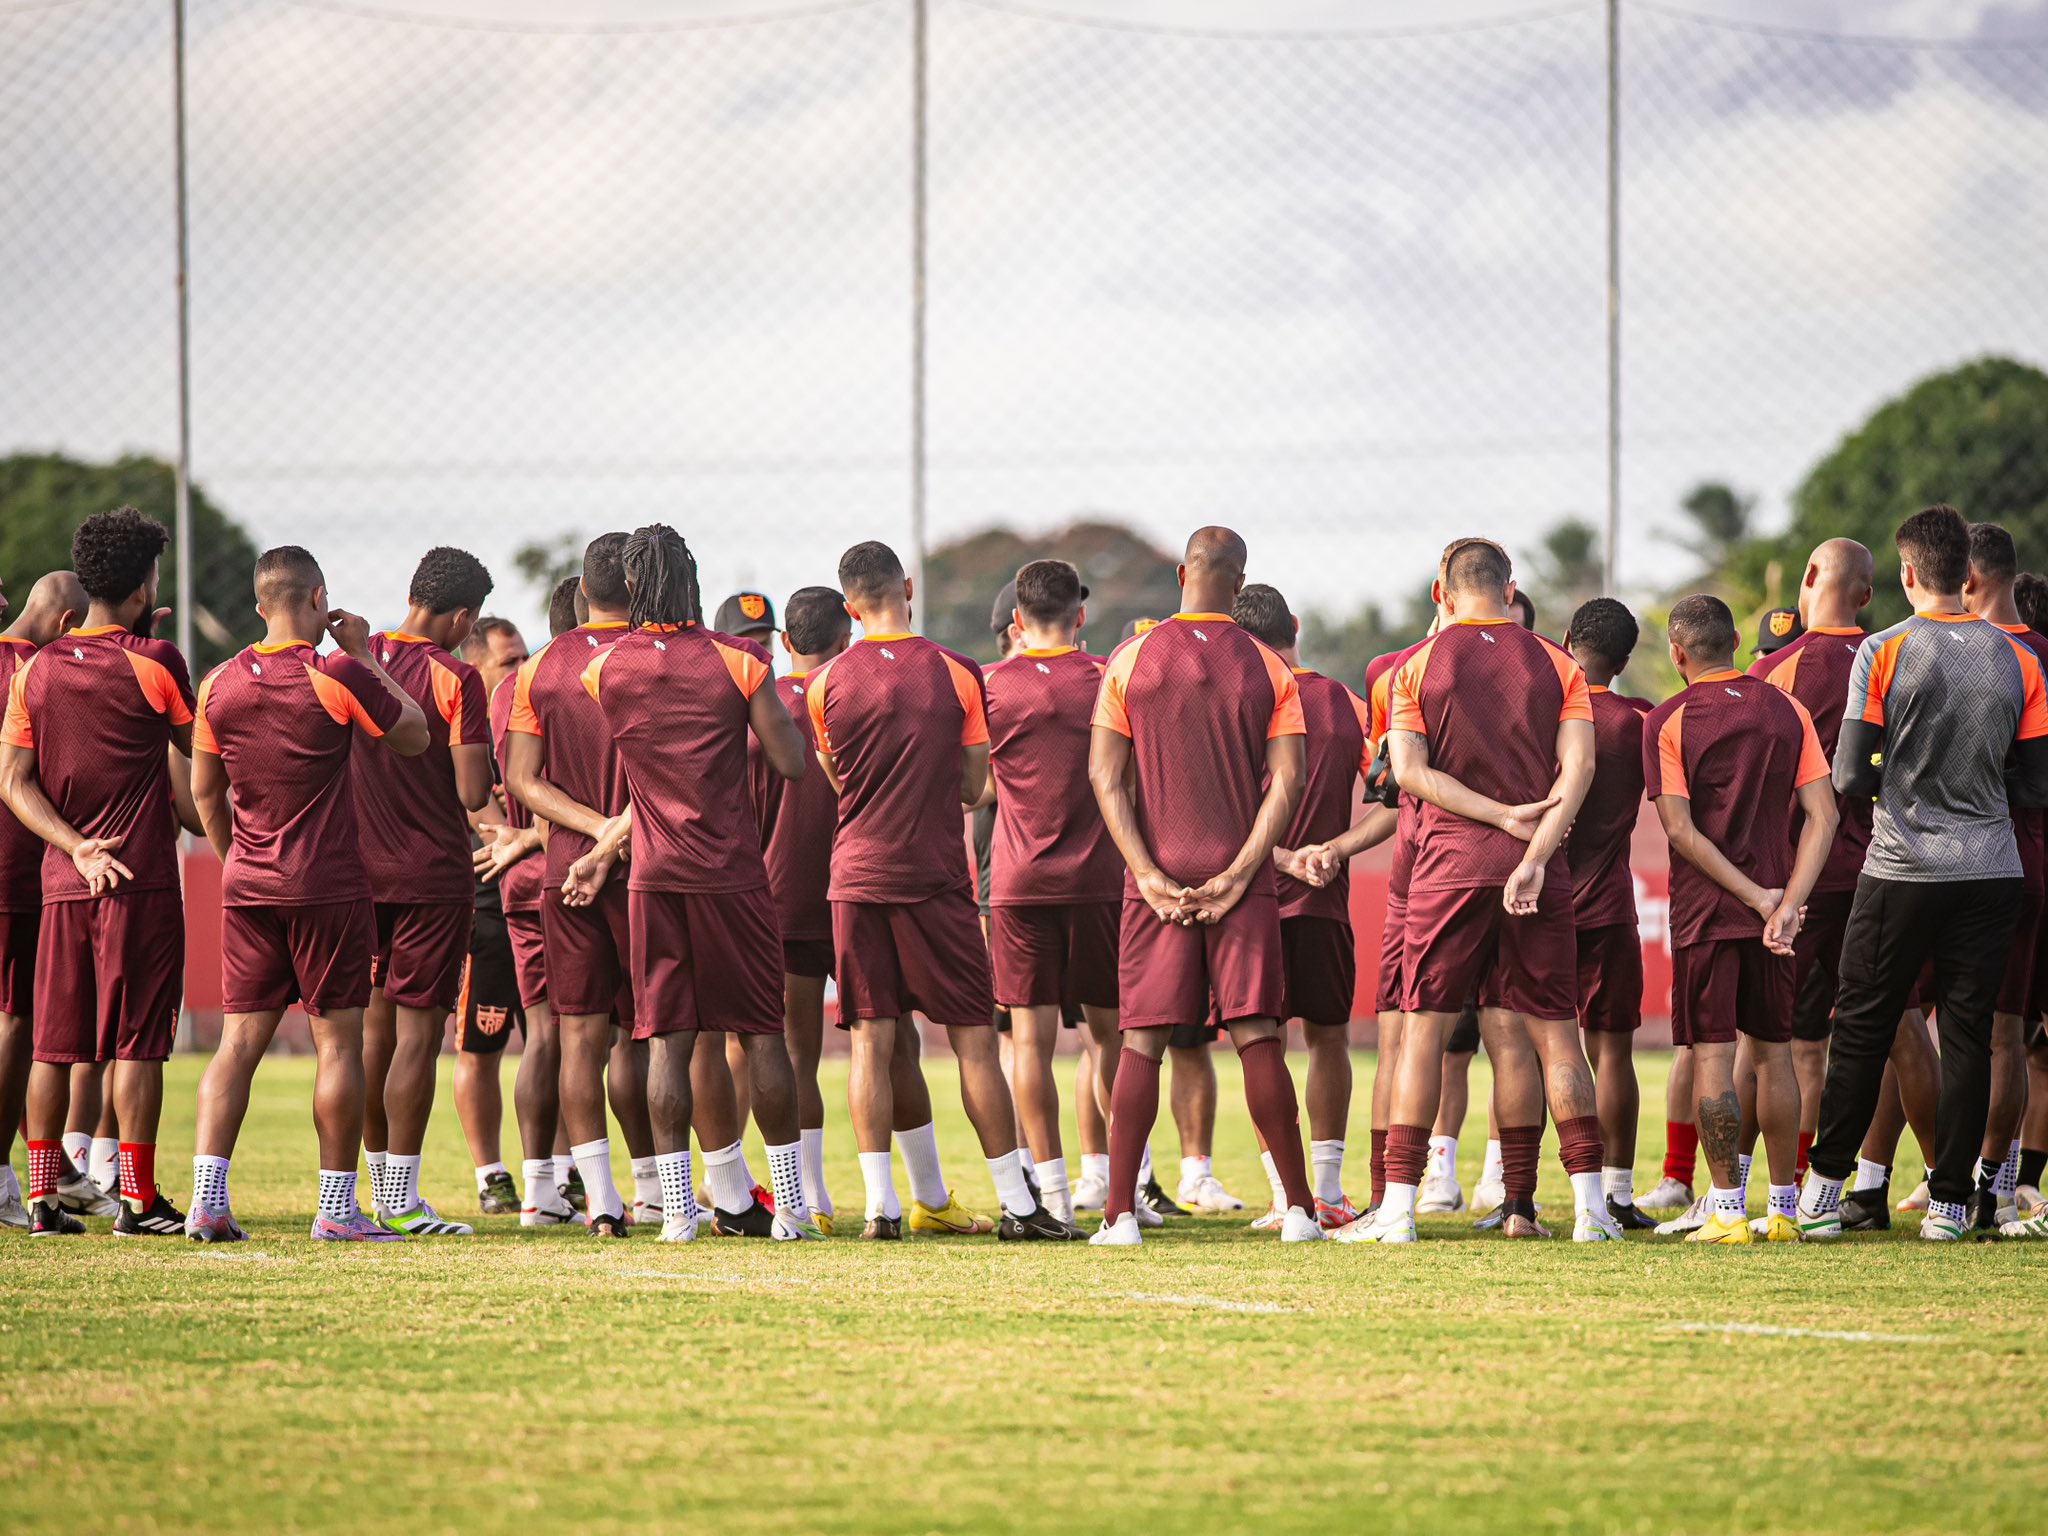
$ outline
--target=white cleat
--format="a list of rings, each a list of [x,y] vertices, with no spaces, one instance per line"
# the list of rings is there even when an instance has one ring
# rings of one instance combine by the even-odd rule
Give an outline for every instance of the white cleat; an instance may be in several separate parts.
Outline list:
[[[663,1208],[655,1203],[635,1198],[629,1213],[629,1224],[634,1227],[650,1227],[664,1223],[665,1218]]]
[[[1646,1213],[1682,1212],[1694,1202],[1694,1189],[1689,1185],[1666,1175],[1653,1189],[1636,1200],[1637,1207]]]
[[[1656,1234],[1668,1236],[1686,1234],[1704,1227],[1708,1219],[1709,1195],[1700,1195],[1680,1215],[1660,1223],[1655,1229]]]
[[[1767,1212],[1765,1215],[1750,1219],[1749,1226],[1753,1236],[1761,1239],[1767,1236],[1770,1223],[1770,1217]]]
[[[1954,1242],[1964,1239],[1967,1230],[1962,1224],[1947,1217],[1935,1214],[1931,1210],[1923,1217],[1918,1234],[1923,1241]]]
[[[1929,1185],[1923,1178],[1908,1195],[1897,1203],[1895,1210],[1902,1212],[1913,1212],[1924,1211],[1928,1208],[1930,1200]]]
[[[1183,1179],[1178,1185],[1176,1202],[1199,1213],[1210,1214],[1230,1214],[1246,1209],[1245,1202],[1228,1191],[1211,1172],[1193,1180]]]
[[[1106,1177],[1095,1174],[1084,1174],[1072,1186],[1073,1207],[1076,1212],[1090,1212],[1101,1211],[1106,1204],[1108,1185]]]
[[[1498,1212],[1505,1203],[1504,1184],[1499,1178],[1491,1179],[1482,1179],[1473,1192],[1470,1207],[1475,1216],[1486,1217]],[[1420,1191],[1418,1191],[1418,1211],[1420,1208]]]
[[[1425,1173],[1418,1190],[1416,1214],[1449,1214],[1466,1210],[1465,1195],[1454,1172],[1433,1170]],[[1504,1199],[1504,1194],[1494,1202],[1496,1208]]]
[[[777,1242],[825,1241],[827,1234],[808,1217],[801,1220],[779,1209],[775,1213],[770,1236]]]
[[[1282,1227],[1280,1240],[1284,1243],[1300,1243],[1323,1241],[1326,1235],[1315,1217],[1300,1207],[1290,1207],[1286,1213]]]
[[[1091,1246],[1141,1246],[1143,1241],[1138,1221],[1134,1212],[1125,1212],[1113,1222],[1106,1222],[1088,1239]]]
[[[544,1190],[550,1198],[541,1206],[525,1205],[521,1209],[520,1226],[527,1228],[535,1228],[582,1223],[585,1218],[562,1199],[556,1187],[549,1183]]]
[[[699,1224],[699,1212],[693,1211],[687,1214],[677,1213],[665,1215],[659,1240],[665,1243],[682,1243],[694,1241],[697,1237]]]
[[[1623,1242],[1625,1238],[1619,1223],[1604,1209],[1604,1200],[1601,1209],[1588,1208],[1577,1212],[1573,1233],[1573,1242],[1580,1243]]]
[[[56,1189],[57,1202],[62,1210],[73,1215],[99,1217],[112,1217],[119,1214],[120,1201],[87,1176],[74,1170],[61,1176]]]
[[[1331,1240],[1342,1243],[1414,1244],[1417,1238],[1415,1220],[1411,1214],[1394,1215],[1378,1210],[1331,1233]]]
[[[1133,1219],[1140,1228],[1157,1228],[1164,1225],[1165,1217],[1148,1205],[1140,1192],[1130,1213]]]
[[[22,1196],[16,1175],[11,1166],[0,1165],[0,1225],[25,1230],[31,1225],[31,1220]]]
[[[2015,1202],[2020,1220],[2028,1220],[2041,1213],[2048,1202],[2044,1202],[2042,1191],[2037,1186],[2024,1184],[2017,1187]]]
[[[2001,1227],[2009,1223],[2017,1223],[2019,1219],[2019,1209],[2016,1201],[1999,1204],[1996,1208],[1994,1219],[1997,1225]]]
[[[1252,1220],[1249,1224],[1250,1230],[1263,1232],[1281,1230],[1288,1214],[1287,1209],[1275,1204],[1271,1205],[1266,1213]]]

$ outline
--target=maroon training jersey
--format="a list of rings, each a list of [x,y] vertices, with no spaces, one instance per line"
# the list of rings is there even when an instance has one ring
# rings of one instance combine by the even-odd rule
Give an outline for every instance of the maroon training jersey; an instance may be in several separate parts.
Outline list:
[[[693,624],[646,625],[625,635],[591,659],[581,681],[600,710],[625,768],[633,810],[632,856],[628,864],[630,890],[722,894],[759,889],[768,883],[748,777],[749,701],[772,677],[756,648]]]
[[[1644,794],[1642,741],[1643,718],[1653,706],[1647,701],[1618,694],[1603,686],[1589,686],[1595,733],[1595,772],[1585,800],[1565,842],[1573,886],[1574,920],[1581,931],[1637,921],[1629,853]]]
[[[1132,738],[1137,824],[1146,848],[1169,879],[1196,888],[1226,869],[1240,852],[1255,822],[1267,782],[1267,742],[1306,731],[1297,679],[1281,659],[1225,615],[1182,612],[1124,643],[1109,658],[1093,723]],[[1251,891],[1273,891],[1273,874],[1270,859],[1254,874]],[[1126,873],[1126,892],[1135,892],[1135,880]]]
[[[533,817],[525,806],[503,789],[504,766],[507,756],[507,739],[517,682],[516,676],[503,678],[490,697],[489,709],[492,745],[500,783],[499,789],[508,825],[521,831],[533,825]],[[532,912],[540,910],[544,888],[545,852],[526,856],[499,875],[501,909],[508,912]]]
[[[1432,766],[1477,792],[1509,806],[1544,800],[1556,779],[1556,734],[1561,721],[1594,719],[1584,673],[1563,648],[1504,619],[1450,621],[1395,669],[1390,684],[1389,729],[1425,735]],[[1519,865],[1527,845],[1506,831],[1424,804],[1410,891],[1503,886]],[[1546,882],[1571,878],[1562,845],[1546,870]]]
[[[73,630],[34,655],[12,675],[1,741],[36,752],[36,779],[60,816],[87,839],[122,838],[114,856],[133,874],[119,889],[138,891],[180,888],[175,821],[167,756],[173,726],[191,723],[195,700],[184,658],[169,641],[141,638],[118,626]],[[45,902],[87,899],[91,893],[69,857],[49,843],[42,845],[42,895]]]
[[[829,940],[833,933],[828,895],[838,798],[822,771],[812,762],[801,780],[787,782],[769,768],[756,740],[749,736],[750,768],[770,885],[785,940]],[[817,736],[807,708],[808,674],[793,674],[776,680],[777,693],[814,754]]]
[[[1669,795],[1689,799],[1694,827],[1740,871],[1766,889],[1783,887],[1791,873],[1792,845],[1789,835],[1797,787],[1829,776],[1829,766],[1806,708],[1789,694],[1730,670],[1705,675],[1648,714],[1643,727],[1642,758],[1647,798]],[[1674,854],[1670,871],[1670,935],[1674,947],[1721,939],[1756,938],[1765,920],[1688,861]]]
[[[42,905],[42,860],[47,845],[18,821],[4,804],[0,804],[0,912],[38,912]],[[10,695],[13,676],[36,654],[36,648],[26,640],[0,636],[0,700]]]
[[[868,635],[807,679],[806,702],[820,752],[831,753],[841,783],[829,895],[833,901],[916,904],[953,889],[970,890],[961,800],[961,748],[989,741],[981,674],[976,664],[918,635]]]
[[[1856,655],[1866,633],[1859,628],[1815,628],[1751,665],[1749,675],[1765,679],[1796,699],[1808,712],[1824,753],[1831,763],[1838,740]],[[1837,796],[1838,828],[1828,861],[1814,889],[1821,892],[1854,890],[1872,835],[1874,801]],[[1795,812],[1791,819],[1790,836],[1794,846],[1803,819]]]
[[[508,731],[539,737],[542,744],[541,775],[565,795],[608,819],[622,811],[628,801],[627,777],[602,712],[583,686],[582,675],[596,656],[627,632],[623,621],[586,624],[554,638],[533,653],[517,674]],[[593,839],[558,825],[550,830],[543,881],[545,890],[559,890],[571,865],[593,847]]]
[[[1293,849],[1329,841],[1350,827],[1357,788],[1370,766],[1373,753],[1367,704],[1342,683],[1303,667],[1294,670],[1306,732],[1306,776],[1303,797],[1281,845]],[[1327,886],[1315,887],[1283,874],[1276,874],[1281,917],[1314,916],[1349,923],[1348,862]]]
[[[1428,641],[1424,639],[1398,652],[1386,653],[1369,662],[1366,677],[1369,733],[1375,756],[1386,732],[1390,713],[1392,673]],[[1397,823],[1390,868],[1388,889],[1390,898],[1406,900],[1419,835],[1422,803],[1412,795],[1399,794]]]
[[[422,708],[431,734],[428,748],[416,757],[404,757],[373,741],[355,743],[356,794],[364,857],[375,901],[407,904],[472,903],[475,893],[472,834],[456,784],[452,748],[489,742],[488,703],[479,671],[426,639],[394,631],[371,635],[370,647],[389,676]]]
[[[989,898],[990,905],[1058,905],[1119,900],[1122,892],[1122,862],[1099,811],[1087,774],[1092,721],[1104,671],[1104,661],[1070,646],[1051,650],[1022,650],[984,672],[992,769],[997,787]]]
[[[198,691],[193,750],[220,756],[228,777],[233,810],[233,838],[223,875],[222,900],[225,906],[289,906],[337,903],[371,898],[372,890],[361,847],[352,771],[354,736],[380,737],[402,717],[403,707],[369,668],[343,653],[320,654],[307,642],[248,647],[207,675]]]

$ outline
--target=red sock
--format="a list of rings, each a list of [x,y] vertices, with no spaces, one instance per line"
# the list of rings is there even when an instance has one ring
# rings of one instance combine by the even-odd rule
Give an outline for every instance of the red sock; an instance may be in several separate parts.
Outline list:
[[[1815,1134],[1802,1132],[1798,1135],[1796,1168],[1795,1177],[1797,1181],[1803,1183],[1809,1164],[1809,1156],[1811,1148],[1816,1138]]]
[[[1295,1086],[1287,1067],[1282,1042],[1275,1036],[1254,1040],[1239,1051],[1248,1110],[1256,1128],[1265,1139],[1290,1206],[1297,1206],[1312,1217],[1316,1208],[1305,1165]]]
[[[1597,1116],[1582,1116],[1558,1121],[1561,1160],[1568,1174],[1597,1173],[1601,1170],[1604,1153]]]
[[[1508,1200],[1533,1199],[1536,1190],[1543,1126],[1539,1124],[1534,1126],[1500,1127],[1500,1137],[1504,1196]]]
[[[1133,1207],[1137,1177],[1158,1111],[1161,1062],[1125,1047],[1120,1054],[1112,1092],[1110,1136],[1110,1187],[1105,1201],[1104,1222],[1111,1223]]]
[[[1370,1204],[1376,1206],[1383,1202],[1386,1182],[1386,1149],[1388,1134],[1386,1130],[1375,1129],[1370,1132],[1371,1151],[1370,1156],[1370,1177],[1371,1181]]]
[[[1418,1185],[1427,1160],[1429,1127],[1398,1124],[1391,1125],[1387,1133],[1385,1156],[1385,1176],[1388,1184]]]
[[[68,1161],[60,1141],[43,1141],[31,1140],[27,1142],[30,1176],[29,1197],[31,1201],[54,1197],[58,1185],[67,1169]]]
[[[124,1141],[118,1144],[118,1161],[121,1195],[142,1210],[147,1210],[154,1202],[157,1188],[154,1170],[155,1143],[129,1143]]]
[[[1698,1136],[1697,1126],[1693,1123],[1667,1121],[1667,1151],[1663,1170],[1664,1176],[1690,1187],[1694,1183]]]

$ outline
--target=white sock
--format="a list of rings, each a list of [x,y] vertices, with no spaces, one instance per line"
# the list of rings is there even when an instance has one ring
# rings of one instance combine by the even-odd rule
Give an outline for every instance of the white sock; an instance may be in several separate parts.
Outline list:
[[[1071,1225],[1074,1217],[1066,1159],[1062,1156],[1048,1159],[1037,1165],[1036,1175],[1043,1204],[1059,1219]]]
[[[1309,1148],[1314,1197],[1319,1201],[1334,1206],[1342,1202],[1342,1172],[1345,1153],[1345,1142],[1341,1140],[1310,1141]]]
[[[1884,1165],[1858,1156],[1853,1189],[1858,1192],[1881,1189],[1888,1179],[1889,1169]]]
[[[1726,1189],[1716,1185],[1710,1185],[1710,1210],[1726,1223],[1743,1220],[1746,1216],[1746,1194],[1742,1187]]]
[[[347,1221],[358,1214],[357,1185],[356,1170],[334,1170],[320,1169],[319,1174],[319,1214],[335,1221]],[[225,1160],[221,1160],[223,1164],[222,1176],[225,1181]]]
[[[636,1204],[662,1209],[663,1190],[655,1158],[650,1156],[645,1158],[635,1158],[631,1160],[631,1171],[635,1187],[635,1200]]]
[[[1821,1216],[1833,1213],[1839,1209],[1842,1181],[1825,1178],[1810,1167],[1799,1201],[1798,1210],[1806,1216]]]
[[[388,1153],[383,1151],[365,1151],[366,1159],[374,1204],[389,1209],[385,1196]]]
[[[715,1206],[728,1214],[737,1215],[751,1208],[755,1202],[752,1192],[753,1184],[744,1165],[741,1142],[737,1141],[726,1147],[705,1152],[707,1176]]]
[[[1418,1186],[1410,1184],[1387,1183],[1379,1213],[1380,1219],[1384,1222],[1402,1216],[1413,1217],[1417,1200]]]
[[[1427,1167],[1430,1174],[1442,1177],[1455,1177],[1458,1137],[1442,1135],[1430,1135],[1428,1143],[1428,1156]]]
[[[90,1142],[89,1165],[89,1176],[94,1183],[106,1188],[114,1188],[119,1182],[119,1138],[105,1138],[94,1136]]]
[[[1109,1176],[1110,1160],[1106,1153],[1091,1154],[1083,1153],[1081,1157],[1081,1175],[1083,1179],[1098,1179],[1106,1182]]]
[[[1038,1208],[1025,1179],[1019,1154],[1014,1150],[999,1157],[986,1160],[1002,1208],[1011,1215],[1021,1217],[1030,1215]]]
[[[1504,1181],[1504,1165],[1500,1141],[1496,1139],[1489,1139],[1486,1145],[1480,1182],[1482,1186],[1498,1185]]]
[[[806,1206],[814,1213],[830,1216],[834,1209],[826,1188],[823,1163],[823,1128],[806,1128],[800,1131],[801,1168]]]
[[[1768,1186],[1768,1214],[1792,1219],[1796,1217],[1798,1186],[1793,1184],[1781,1185],[1773,1183]]]
[[[941,1166],[934,1123],[896,1133],[895,1139],[903,1154],[911,1194],[914,1201],[934,1210],[942,1209],[951,1201]]]
[[[476,1182],[479,1193],[484,1191],[491,1175],[501,1173],[509,1176],[509,1170],[505,1162],[500,1161],[477,1167],[475,1171]]]
[[[554,1180],[558,1188],[566,1188],[576,1167],[573,1153],[552,1155],[553,1171]]]
[[[778,1217],[786,1216],[794,1223],[808,1223],[810,1215],[805,1199],[801,1169],[801,1141],[780,1145],[771,1145],[766,1148],[772,1191]]]
[[[1623,1206],[1633,1206],[1633,1169],[1625,1167],[1603,1166],[1601,1173],[1603,1192],[1606,1197]]]
[[[2015,1139],[2011,1144],[2007,1156],[2001,1165],[1994,1183],[1994,1191],[2000,1204],[2009,1203],[2016,1198],[2020,1143]]]
[[[418,1188],[418,1172],[421,1160],[420,1155],[386,1154],[387,1207],[394,1215],[411,1211],[421,1203]]]
[[[1142,1190],[1144,1186],[1153,1181],[1155,1177],[1152,1156],[1148,1145],[1144,1150],[1137,1179],[1138,1188]]]
[[[605,1137],[572,1146],[570,1154],[581,1177],[586,1193],[587,1215],[593,1218],[602,1215],[623,1219],[624,1204],[613,1178],[609,1138]]]
[[[224,1214],[229,1211],[228,1179],[230,1162],[229,1158],[195,1154],[193,1176],[194,1204],[211,1213]]]
[[[1598,1170],[1570,1174],[1576,1212],[1582,1213],[1592,1211],[1604,1212],[1602,1174]]]
[[[537,1159],[526,1159],[522,1161],[523,1205],[536,1211],[558,1212],[567,1208],[554,1178],[552,1157]]]
[[[866,1218],[886,1217],[895,1218],[900,1216],[900,1205],[893,1181],[890,1153],[884,1150],[877,1152],[859,1152],[858,1159],[866,1191]]]
[[[695,1201],[691,1164],[691,1154],[687,1147],[683,1151],[667,1154],[658,1154],[654,1160],[665,1225],[678,1227],[697,1222],[702,1215]]]
[[[80,1176],[90,1176],[93,1139],[90,1133],[79,1131],[67,1131],[62,1134],[62,1146],[66,1156]]]
[[[1183,1187],[1194,1183],[1204,1177],[1213,1175],[1213,1165],[1212,1158],[1208,1156],[1183,1156],[1180,1161],[1180,1179]]]
[[[1753,1154],[1738,1154],[1738,1187],[1746,1191],[1749,1182],[1753,1160]]]
[[[1966,1207],[1963,1203],[1938,1201],[1930,1199],[1928,1210],[1928,1216],[1945,1218],[1959,1226],[1964,1222]]]
[[[1024,1171],[1035,1178],[1036,1174],[1036,1165],[1028,1145],[1020,1144],[1017,1150],[1021,1165]]]
[[[1274,1209],[1284,1211],[1288,1206],[1284,1183],[1278,1170],[1276,1161],[1270,1151],[1261,1152],[1261,1161],[1269,1183]]]

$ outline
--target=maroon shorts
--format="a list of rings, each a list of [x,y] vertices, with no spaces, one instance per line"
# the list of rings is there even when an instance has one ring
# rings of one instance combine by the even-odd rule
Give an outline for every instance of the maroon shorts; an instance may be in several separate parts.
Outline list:
[[[39,909],[26,911],[0,911],[0,1014],[19,1019],[33,1018],[34,976],[42,914]]]
[[[183,983],[185,935],[181,892],[173,889],[110,893],[96,898],[48,903],[42,912],[34,981],[33,1058],[40,1063],[71,1063],[113,1060],[159,1061],[170,1055]]]
[[[1481,1009],[1503,1009],[1548,1022],[1578,1019],[1576,931],[1569,883],[1555,880],[1544,884],[1536,913],[1519,917],[1506,912],[1499,886],[1409,892],[1405,928],[1405,1011],[1458,1014],[1470,1001]]]
[[[777,911],[771,891],[765,886],[753,890],[715,893],[630,890],[629,900],[636,1039],[685,1031],[761,1034],[780,1033],[784,1028],[782,954]]]
[[[968,890],[952,890],[917,903],[890,904],[832,901],[841,1026],[865,1019],[896,1019],[918,1011],[933,1023],[945,1026],[991,1025],[995,1011],[988,955],[974,898]]]
[[[225,1014],[251,1014],[283,1010],[294,1002],[303,1002],[308,1013],[322,1017],[368,1004],[377,930],[371,901],[360,899],[352,902],[298,906],[232,906],[222,909],[222,1004]]]
[[[1795,944],[1795,994],[1792,1035],[1795,1040],[1818,1042],[1829,1039],[1839,976],[1841,953],[1855,890],[1813,892],[1806,905],[1806,916]]]
[[[784,938],[783,943],[783,967],[786,975],[813,978],[831,977],[835,969],[835,953],[831,938],[794,939]]]
[[[557,1017],[612,1015],[628,1026],[634,1021],[629,904],[625,881],[615,876],[601,889],[598,900],[588,907],[566,907],[557,890],[545,894],[541,911],[551,1003]]]
[[[1385,904],[1380,955],[1374,1005],[1376,1014],[1401,1012],[1405,981],[1404,966],[1407,899],[1405,895],[1390,893]]]
[[[1284,979],[1283,1018],[1297,1018],[1311,1025],[1342,1026],[1350,1022],[1356,987],[1356,948],[1351,924],[1341,919],[1305,915],[1281,918],[1280,926]]]
[[[1640,1027],[1644,977],[1640,933],[1634,921],[1576,931],[1579,1019],[1584,1030],[1600,1032],[1633,1032]]]
[[[1769,952],[1760,938],[1707,940],[1673,949],[1672,1032],[1674,1046],[1735,1042],[1739,1033],[1764,1042],[1788,1042],[1792,1037],[1791,1020],[1796,974],[1796,959]]]
[[[1248,893],[1218,924],[1188,926],[1162,921],[1139,896],[1126,895],[1121,909],[1119,984],[1122,1029],[1206,1024],[1213,1017],[1223,1025],[1250,1018],[1283,1018],[1285,1006],[1285,969],[1277,897],[1269,891]]]
[[[470,947],[474,914],[471,902],[455,903],[375,903],[375,947],[370,980],[395,1007],[452,1012],[460,996],[463,971]]]
[[[2029,889],[2021,898],[2019,918],[2004,974],[1994,1007],[1995,1013],[2026,1016],[2030,1004],[2038,938],[2043,914],[2043,894]]]
[[[548,994],[542,914],[537,909],[504,912],[518,995],[523,1008],[530,1009],[545,1001]]]
[[[1119,900],[1061,905],[998,905],[991,909],[988,937],[996,1000],[1003,1007],[1051,1005],[1115,1008],[1118,1003]]]

